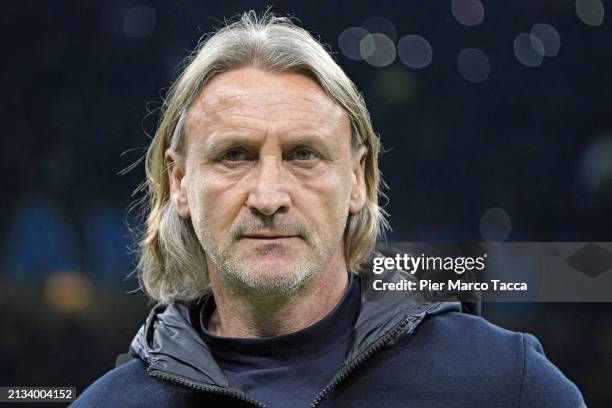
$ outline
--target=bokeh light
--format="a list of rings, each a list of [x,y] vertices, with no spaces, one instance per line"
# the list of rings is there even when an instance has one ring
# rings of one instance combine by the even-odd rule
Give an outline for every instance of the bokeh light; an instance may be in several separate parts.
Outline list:
[[[604,6],[600,0],[576,0],[575,5],[576,14],[581,21],[588,25],[594,26],[598,26],[602,24],[604,19],[605,11]]]
[[[612,198],[612,132],[592,138],[582,153],[578,169],[579,179],[585,190],[593,196]]]
[[[480,0],[451,0],[451,11],[455,19],[460,23],[467,26],[473,26],[481,24],[484,20],[485,12],[483,4]]]
[[[531,34],[539,39],[543,47],[543,56],[548,57],[555,57],[559,52],[561,44],[560,36],[556,29],[549,24],[534,24],[531,30]],[[531,45],[537,53],[540,49],[537,44],[532,43]]]
[[[156,23],[156,13],[154,9],[148,6],[137,6],[128,10],[125,15],[123,21],[123,29],[126,36],[132,38],[143,38],[149,35],[155,27]]]
[[[372,34],[377,33],[383,34],[390,38],[394,43],[397,39],[397,29],[391,21],[386,18],[382,17],[372,17],[365,21],[362,26],[365,30]]]
[[[488,242],[501,242],[506,240],[511,233],[512,225],[511,220],[506,211],[501,208],[496,207],[488,210],[484,213],[480,220],[480,233],[483,239]]]
[[[379,95],[385,102],[392,103],[404,103],[414,99],[416,87],[415,81],[409,72],[399,64],[393,64],[377,72],[374,78],[373,87]]]
[[[51,308],[58,312],[69,313],[77,313],[85,311],[92,305],[93,299],[93,286],[90,280],[83,274],[73,271],[66,270],[53,273],[47,278],[45,285],[45,295],[47,302]]]
[[[486,81],[490,73],[490,63],[488,57],[481,51],[477,49],[468,49],[464,49],[459,52],[457,59],[458,72],[468,81],[475,83],[480,83]]]
[[[361,27],[350,27],[343,31],[338,37],[338,43],[341,53],[346,57],[352,60],[359,61],[364,59],[360,47],[362,40],[370,34],[368,31]],[[373,53],[373,46],[372,51]]]
[[[514,53],[518,61],[522,64],[529,67],[537,67],[541,65],[545,54],[545,48],[540,39],[536,36],[530,33],[521,33],[515,38],[513,47]]]
[[[396,57],[396,50],[395,45],[389,37],[383,34],[375,33],[367,36],[360,42],[360,50],[363,58],[371,65],[377,67],[383,67],[392,63]]]
[[[400,39],[397,45],[397,52],[401,61],[408,67],[420,69],[429,66],[432,60],[432,48],[428,41],[425,38],[418,35],[407,35]]]

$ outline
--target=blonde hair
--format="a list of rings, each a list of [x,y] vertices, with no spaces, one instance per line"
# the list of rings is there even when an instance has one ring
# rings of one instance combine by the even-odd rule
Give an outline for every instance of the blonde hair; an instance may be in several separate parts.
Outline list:
[[[378,156],[381,148],[378,136],[374,133],[365,103],[355,86],[320,43],[305,30],[295,25],[291,19],[266,13],[260,16],[251,10],[209,36],[203,37],[187,61],[183,71],[171,87],[161,108],[162,115],[157,130],[145,156],[146,179],[139,189],[147,189],[142,213],[146,219],[144,230],[138,240],[138,271],[141,288],[155,301],[167,304],[177,301],[187,301],[196,299],[207,293],[209,289],[205,254],[194,232],[191,220],[181,218],[171,202],[167,169],[164,162],[164,152],[169,147],[180,153],[184,147],[184,125],[187,109],[207,82],[217,74],[250,65],[269,71],[294,71],[308,75],[317,81],[330,98],[336,102],[347,114],[351,124],[353,149],[364,145],[367,149],[365,168],[366,203],[358,213],[349,215],[345,231],[345,255],[349,269],[358,272],[362,263],[366,261],[378,238],[388,227],[385,211],[378,205],[379,189],[382,183],[378,167]]]

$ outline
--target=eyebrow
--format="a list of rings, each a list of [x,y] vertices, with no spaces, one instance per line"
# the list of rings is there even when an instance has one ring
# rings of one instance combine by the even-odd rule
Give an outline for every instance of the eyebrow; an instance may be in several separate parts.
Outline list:
[[[250,137],[238,135],[232,135],[224,136],[218,135],[220,136],[214,136],[208,139],[200,148],[198,152],[201,157],[211,160],[219,156],[228,150],[238,147],[245,147],[251,149],[256,149],[259,144],[259,142]]]
[[[232,148],[245,148],[251,150],[258,150],[261,145],[261,139],[249,136],[236,134],[226,134],[228,135],[217,134],[209,138],[200,148],[198,152],[200,156],[209,160],[213,160]],[[281,145],[282,149],[301,147],[311,147],[317,150],[321,154],[323,159],[331,159],[332,155],[332,149],[327,140],[327,137],[336,137],[333,135],[325,136],[319,133],[315,132],[308,134],[301,134],[284,136]]]

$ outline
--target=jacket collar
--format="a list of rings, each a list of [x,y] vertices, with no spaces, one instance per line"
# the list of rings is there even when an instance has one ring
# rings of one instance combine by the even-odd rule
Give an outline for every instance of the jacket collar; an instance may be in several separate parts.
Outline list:
[[[215,361],[209,349],[195,328],[202,301],[206,301],[206,297],[197,302],[179,302],[169,305],[158,305],[154,307],[131,343],[130,354],[147,363],[149,372],[153,370],[167,372],[196,382],[221,387],[228,387],[228,379]],[[417,278],[401,270],[394,270],[381,275],[366,273],[357,276],[361,281],[361,305],[360,312],[353,330],[353,343],[343,362],[346,365],[365,353],[384,337],[395,331],[399,332],[387,345],[392,345],[402,337],[411,334],[426,316],[451,311],[462,311],[462,305],[454,294],[445,293],[443,300],[430,293],[375,291],[373,287],[373,280],[381,279],[385,282],[398,282],[402,280],[416,280]]]

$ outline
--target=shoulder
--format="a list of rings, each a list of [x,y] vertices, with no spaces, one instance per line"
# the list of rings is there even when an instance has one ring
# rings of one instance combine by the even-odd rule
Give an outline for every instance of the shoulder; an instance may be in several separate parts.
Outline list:
[[[448,366],[461,371],[461,375],[475,382],[484,389],[499,390],[511,389],[516,391],[516,398],[519,406],[558,407],[578,407],[582,401],[582,397],[576,386],[564,376],[562,372],[546,358],[542,346],[536,337],[529,334],[510,331],[493,324],[481,317],[455,312],[449,312],[433,316],[425,320],[416,330],[410,342],[412,346],[424,353],[444,356],[444,362]]]
[[[165,383],[148,376],[145,363],[139,359],[134,359],[108,372],[93,383],[75,400],[71,407],[141,407],[172,406],[185,399],[188,390]]]
[[[516,352],[520,351],[523,334],[505,329],[494,324],[481,317],[469,314],[451,311],[427,317],[417,329],[421,336],[434,336],[437,343],[450,343],[460,346],[464,346],[473,349],[486,348],[497,348],[496,353],[504,349],[508,352]]]
[[[480,375],[480,373],[496,373],[496,375],[481,379],[488,382],[493,381],[502,373],[506,384],[518,389],[523,365],[521,361],[524,354],[523,335],[519,333],[510,331],[495,325],[480,317],[457,312],[447,312],[439,314],[427,316],[411,335],[402,342],[401,352],[409,355],[417,359],[422,359],[426,356],[435,359],[440,359],[442,368],[455,372],[464,371],[463,376]],[[514,379],[516,384],[507,384],[509,379]],[[424,364],[432,364],[428,360]],[[466,367],[470,368],[469,372]]]

